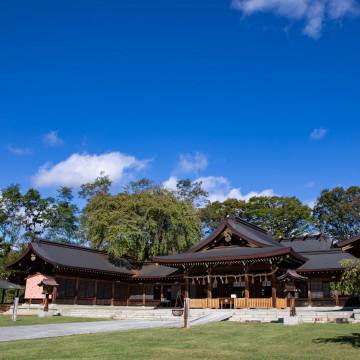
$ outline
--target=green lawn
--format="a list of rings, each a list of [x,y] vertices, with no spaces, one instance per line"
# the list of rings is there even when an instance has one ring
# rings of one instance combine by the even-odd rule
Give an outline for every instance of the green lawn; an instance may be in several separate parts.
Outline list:
[[[0,327],[30,325],[52,324],[63,323],[85,322],[90,321],[102,321],[110,319],[88,318],[79,318],[69,317],[57,316],[45,318],[40,318],[37,316],[18,316],[16,322],[12,322],[11,315],[0,315]]]
[[[291,327],[280,324],[240,323],[223,322],[194,327],[187,330],[180,328],[162,328],[73,336],[34,340],[0,343],[0,357],[5,359],[110,359],[248,359],[360,359],[360,325],[332,324],[305,324]]]

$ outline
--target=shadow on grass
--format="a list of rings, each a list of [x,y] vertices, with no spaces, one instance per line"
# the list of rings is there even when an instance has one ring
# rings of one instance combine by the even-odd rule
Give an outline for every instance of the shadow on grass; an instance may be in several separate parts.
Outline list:
[[[350,345],[355,348],[360,348],[360,333],[352,333],[351,335],[332,337],[334,338],[322,338],[314,339],[313,342],[318,343],[330,343],[341,344]]]

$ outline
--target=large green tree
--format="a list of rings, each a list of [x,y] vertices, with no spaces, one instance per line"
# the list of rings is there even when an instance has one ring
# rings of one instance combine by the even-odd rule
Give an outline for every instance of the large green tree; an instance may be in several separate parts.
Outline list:
[[[0,193],[0,229],[2,242],[6,242],[12,244],[19,244],[21,239],[21,234],[24,224],[25,215],[22,208],[22,202],[23,196],[21,192],[20,184],[14,184],[2,189]]]
[[[154,255],[165,255],[186,250],[199,240],[201,235],[201,225],[194,208],[189,201],[179,200],[176,193],[165,189],[161,185],[156,185],[145,178],[137,182],[131,182],[124,191],[116,195],[112,195],[105,191],[97,191],[87,198],[87,204],[82,212],[82,229],[83,235],[94,247],[105,249],[113,256],[117,258],[123,255],[131,255],[140,260],[147,259]],[[91,184],[86,184],[85,188],[92,188]]]
[[[282,197],[278,196],[266,197],[253,197],[247,202],[241,204],[240,207],[239,216],[244,219],[268,230],[276,237],[285,236],[290,236],[294,234],[300,234],[310,230],[311,228],[311,210],[308,205],[303,205],[300,200],[295,197]]]
[[[348,296],[356,296],[360,298],[360,259],[352,260],[354,259],[345,259],[341,261],[341,265],[344,269],[341,278],[340,282],[338,284],[338,289],[343,293]]]
[[[320,228],[324,231],[330,233],[333,238],[339,241],[345,240],[360,234],[360,187],[352,186],[347,189],[341,187],[337,187],[331,190],[326,189],[322,191],[318,199],[314,208],[314,218],[317,225]]]
[[[32,239],[36,237],[41,237],[44,233],[50,226],[54,216],[54,209],[53,205],[55,201],[52,197],[43,198],[38,190],[31,188],[23,195],[22,201],[22,205],[24,209],[25,217],[25,230],[24,237],[28,239]]]
[[[72,189],[68,187],[61,187],[57,190],[58,194],[54,204],[52,208],[52,212],[46,235],[46,239],[68,243],[75,241],[78,235],[79,226],[78,222],[79,222],[78,216],[79,212],[78,206],[72,203],[74,197],[72,193]]]
[[[215,230],[219,225],[223,217],[227,214],[237,214],[240,212],[240,208],[244,201],[233,198],[229,198],[222,202],[218,201],[210,202],[209,200],[204,207],[198,209],[198,213],[203,226],[203,233],[208,234]]]

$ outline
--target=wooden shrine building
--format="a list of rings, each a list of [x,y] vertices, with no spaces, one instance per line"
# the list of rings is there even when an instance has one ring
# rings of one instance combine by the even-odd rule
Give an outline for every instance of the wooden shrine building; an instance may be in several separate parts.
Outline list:
[[[336,284],[339,280],[342,272],[340,261],[344,258],[354,258],[354,256],[334,246],[326,234],[295,236],[288,238],[275,239],[264,229],[231,215],[223,219],[219,227],[208,237],[186,252],[162,257],[154,257],[152,262],[137,262],[128,256],[112,260],[106,252],[84,247],[42,240],[33,241],[19,258],[7,265],[25,277],[39,273],[54,279],[59,285],[52,295],[52,302],[65,304],[108,305],[173,306],[179,291],[190,297],[190,308],[218,308],[222,307],[245,308],[283,308],[287,306],[287,300],[283,284],[276,279],[291,269],[308,280],[297,283],[296,306],[344,305],[349,300],[336,290]]]

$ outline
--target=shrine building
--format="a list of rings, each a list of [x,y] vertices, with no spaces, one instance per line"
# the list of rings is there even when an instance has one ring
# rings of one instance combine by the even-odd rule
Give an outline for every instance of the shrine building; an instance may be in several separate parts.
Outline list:
[[[140,262],[125,256],[120,259],[112,259],[106,252],[85,247],[37,239],[30,243],[24,253],[17,259],[6,266],[16,271],[15,278],[18,283],[26,284],[25,301],[30,303],[43,302],[43,296],[30,288],[38,281],[32,280],[34,275],[55,280],[58,286],[54,287],[50,302],[61,304],[129,306],[174,306],[176,298],[179,292],[190,298],[190,308],[286,308],[288,304],[284,284],[277,279],[290,270],[299,280],[295,286],[300,290],[296,294],[296,306],[343,306],[351,300],[339,292],[336,287],[343,270],[340,264],[342,259],[355,259],[360,253],[349,253],[336,246],[326,234],[294,236],[287,238],[274,238],[268,231],[232,215],[228,215],[221,221],[220,225],[212,234],[184,253],[165,256],[153,257],[152,261]],[[355,248],[355,241],[339,243],[343,248],[350,245]]]

